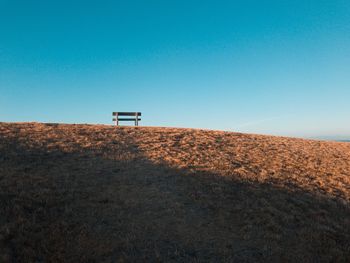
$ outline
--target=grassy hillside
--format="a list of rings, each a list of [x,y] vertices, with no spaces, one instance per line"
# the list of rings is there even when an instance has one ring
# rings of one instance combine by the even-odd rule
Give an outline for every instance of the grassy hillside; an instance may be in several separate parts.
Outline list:
[[[118,127],[95,125],[66,125],[27,123],[16,124],[0,123],[0,262],[155,262],[159,261],[180,262],[350,262],[350,143],[327,142],[202,130],[140,127]]]

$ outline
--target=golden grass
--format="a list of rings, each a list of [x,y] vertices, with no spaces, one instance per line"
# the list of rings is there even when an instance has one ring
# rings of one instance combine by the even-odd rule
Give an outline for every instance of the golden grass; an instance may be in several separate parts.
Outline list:
[[[325,142],[279,137],[187,129],[138,127],[116,127],[100,125],[74,125],[27,123],[18,124],[0,123],[0,262],[165,262],[330,262],[350,262],[350,143]]]

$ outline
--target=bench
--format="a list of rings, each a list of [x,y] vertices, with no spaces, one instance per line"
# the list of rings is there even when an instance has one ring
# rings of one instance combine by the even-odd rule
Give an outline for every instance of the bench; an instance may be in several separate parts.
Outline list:
[[[119,125],[119,121],[134,121],[136,127],[137,125],[138,127],[138,122],[141,121],[141,118],[138,118],[141,116],[141,112],[113,112],[112,114],[114,118],[113,119],[113,120],[117,126]],[[129,117],[131,116],[134,118],[119,118],[122,117]]]

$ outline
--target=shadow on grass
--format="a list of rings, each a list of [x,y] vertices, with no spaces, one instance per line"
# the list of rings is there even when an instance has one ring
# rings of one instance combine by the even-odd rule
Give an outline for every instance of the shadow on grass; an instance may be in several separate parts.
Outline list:
[[[292,185],[288,188],[280,188],[270,184],[262,184],[223,177],[203,172],[171,168],[164,164],[155,164],[146,159],[136,145],[119,145],[118,153],[110,152],[107,146],[99,151],[86,149],[68,152],[58,149],[48,151],[45,145],[39,148],[27,148],[14,140],[0,139],[0,262],[125,262],[163,261],[185,262],[255,262],[260,261],[313,262],[350,261],[350,206],[330,198],[317,196]],[[112,155],[126,156],[124,161],[113,160]]]

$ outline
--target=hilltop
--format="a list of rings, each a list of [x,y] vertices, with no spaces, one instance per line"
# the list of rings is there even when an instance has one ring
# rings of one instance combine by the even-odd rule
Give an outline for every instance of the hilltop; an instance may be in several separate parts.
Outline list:
[[[255,262],[259,261],[278,262],[350,262],[350,143],[330,142],[216,131],[188,129],[140,127],[116,127],[104,125],[81,125],[22,123],[0,123],[0,262],[154,262],[158,261],[183,262]]]

